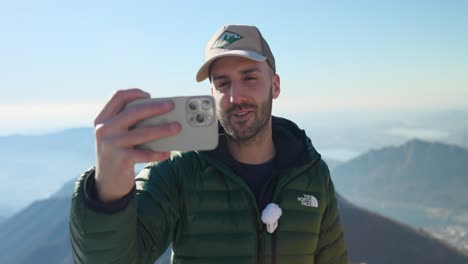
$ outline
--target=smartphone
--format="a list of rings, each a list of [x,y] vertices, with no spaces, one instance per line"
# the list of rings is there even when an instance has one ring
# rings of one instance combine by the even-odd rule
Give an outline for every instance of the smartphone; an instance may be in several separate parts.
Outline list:
[[[164,100],[172,100],[174,103],[174,109],[170,112],[161,115],[148,118],[136,123],[131,129],[142,127],[148,127],[160,125],[171,122],[179,122],[181,126],[180,134],[155,140],[139,145],[138,147],[155,151],[180,151],[203,150],[211,150],[216,148],[218,144],[218,124],[216,115],[215,102],[213,96],[209,95],[203,95],[201,96],[186,96],[166,98],[161,98],[141,99],[130,102],[127,106],[138,104],[143,104],[151,101]]]

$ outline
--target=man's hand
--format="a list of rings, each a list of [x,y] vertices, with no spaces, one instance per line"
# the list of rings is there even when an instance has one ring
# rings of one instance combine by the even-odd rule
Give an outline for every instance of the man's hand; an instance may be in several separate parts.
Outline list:
[[[143,119],[168,112],[172,110],[174,106],[172,101],[162,101],[133,106],[123,109],[126,104],[137,99],[150,98],[149,94],[139,89],[129,89],[116,92],[104,107],[96,118],[94,122],[96,145],[96,186],[98,194],[98,198],[103,202],[108,202],[116,200],[127,194],[133,188],[135,175],[134,168],[134,164],[142,162],[161,161],[170,158],[170,152],[155,152],[148,150],[134,148],[133,146],[153,140],[174,135],[178,133],[181,128],[179,123],[170,123],[160,126],[145,128],[139,128],[132,130],[128,128]]]

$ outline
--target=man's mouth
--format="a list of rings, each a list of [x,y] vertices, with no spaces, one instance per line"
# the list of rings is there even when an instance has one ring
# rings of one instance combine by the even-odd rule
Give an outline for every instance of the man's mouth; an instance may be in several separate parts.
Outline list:
[[[232,120],[238,122],[243,122],[249,119],[252,114],[256,109],[256,107],[252,105],[238,105],[240,106],[235,106],[231,108],[233,109],[228,110],[228,116],[232,116],[230,117],[234,119]]]
[[[246,116],[244,115],[248,114],[248,111],[242,111],[244,112],[240,112],[233,114],[240,117],[242,116]]]
[[[232,113],[233,122],[234,121],[239,122],[243,122],[249,119],[251,115],[252,111],[246,110],[239,110]]]

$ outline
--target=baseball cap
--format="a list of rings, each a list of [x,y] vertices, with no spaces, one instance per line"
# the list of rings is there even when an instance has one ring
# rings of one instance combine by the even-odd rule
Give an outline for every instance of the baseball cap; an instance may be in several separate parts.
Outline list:
[[[200,68],[196,76],[196,80],[200,82],[204,80],[208,77],[211,63],[219,58],[227,56],[238,56],[257,61],[267,61],[275,73],[276,71],[275,64],[275,60],[268,44],[261,34],[257,27],[245,25],[225,25],[217,31],[209,41],[205,49],[205,63]]]

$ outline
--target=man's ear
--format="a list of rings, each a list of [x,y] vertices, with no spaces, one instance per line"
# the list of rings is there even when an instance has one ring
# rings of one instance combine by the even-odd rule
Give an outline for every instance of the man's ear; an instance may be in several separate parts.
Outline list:
[[[272,78],[272,98],[275,99],[280,95],[280,76],[278,74],[274,74],[274,76]]]

